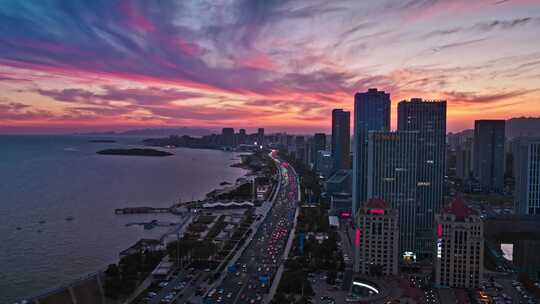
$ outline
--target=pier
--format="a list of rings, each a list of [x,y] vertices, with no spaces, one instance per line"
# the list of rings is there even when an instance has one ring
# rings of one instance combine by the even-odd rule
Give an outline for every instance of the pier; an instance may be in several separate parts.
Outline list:
[[[172,212],[172,208],[167,208],[147,207],[129,207],[127,208],[121,208],[115,209],[115,214],[142,214],[161,213],[167,213]]]

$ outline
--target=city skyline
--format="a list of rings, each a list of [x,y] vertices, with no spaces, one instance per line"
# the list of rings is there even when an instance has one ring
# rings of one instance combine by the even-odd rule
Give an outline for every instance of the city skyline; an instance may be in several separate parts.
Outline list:
[[[330,132],[331,109],[338,108],[353,112],[354,93],[376,88],[390,93],[393,114],[399,101],[414,98],[448,100],[448,132],[471,129],[476,119],[505,119],[522,116],[540,116],[534,101],[540,97],[538,66],[540,61],[539,45],[540,6],[537,1],[522,0],[506,1],[427,1],[413,0],[397,4],[390,1],[316,3],[300,1],[161,2],[75,2],[71,3],[33,2],[8,2],[0,8],[0,93],[0,133],[61,133],[120,130],[153,127],[184,126],[219,130],[223,127],[253,129],[264,127],[267,132],[284,131],[295,133]],[[391,128],[396,129],[396,115],[392,115]]]

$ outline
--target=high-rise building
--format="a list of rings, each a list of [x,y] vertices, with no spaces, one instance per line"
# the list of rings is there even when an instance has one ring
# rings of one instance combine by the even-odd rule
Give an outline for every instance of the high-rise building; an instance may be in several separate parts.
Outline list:
[[[350,168],[350,112],[339,109],[334,109],[332,112],[332,146],[331,148],[333,160],[334,161],[333,170],[348,169]]]
[[[451,132],[447,134],[447,140],[448,144],[450,147],[450,149],[455,150],[458,146],[463,144],[470,139],[471,140],[473,139],[474,135],[474,130],[472,129],[467,129],[457,133],[453,133]]]
[[[326,149],[326,134],[322,133],[316,133],[313,137],[313,143],[311,151],[312,156],[311,157],[314,164],[314,168],[317,169],[316,167],[318,154],[319,151],[325,151]]]
[[[333,165],[331,153],[328,151],[321,150],[317,152],[316,171],[317,172],[318,172],[320,176],[322,176],[325,178],[331,177],[330,176],[332,172],[332,167]]]
[[[472,175],[473,153],[473,138],[468,138],[465,142],[461,143],[456,146],[456,176],[464,181],[469,179]]]
[[[240,144],[246,144],[246,130],[244,129],[240,129],[238,134],[237,137],[237,143]]]
[[[304,136],[296,136],[295,139],[295,156],[297,160],[304,162],[305,160],[305,140]]]
[[[354,117],[354,129],[353,170],[353,203],[352,210],[354,215],[363,202],[367,201],[367,156],[369,131],[390,131],[390,125],[391,107],[390,94],[376,89],[369,89],[367,92],[355,94]]]
[[[462,199],[458,197],[452,203],[450,207],[443,209],[441,213],[436,215],[434,232],[436,240],[435,256],[434,260],[435,274],[435,282],[437,286],[453,288],[468,288],[466,289],[478,288],[483,278],[484,239],[483,238],[483,222],[476,212],[465,205]]]
[[[415,253],[422,257],[429,257],[432,253],[432,236],[434,216],[442,208],[444,193],[444,180],[446,172],[446,112],[447,106],[446,101],[439,101],[423,100],[419,98],[414,98],[409,101],[401,101],[398,105],[398,131],[418,131],[417,163],[417,202],[418,206],[416,212],[417,219],[416,228],[417,244]]]
[[[514,195],[515,201],[515,213],[525,215],[540,215],[540,138],[527,138],[524,137],[515,139],[512,143],[512,148],[515,182],[515,191]]]
[[[484,191],[494,191],[501,192],[504,187],[505,157],[505,120],[475,120],[474,143],[474,167],[473,165],[474,176],[481,185]]]
[[[361,207],[356,217],[355,261],[355,272],[367,275],[396,275],[398,272],[398,263],[399,219],[398,210],[391,207],[388,203],[383,200],[373,198]]]
[[[399,248],[400,254],[407,252],[415,252],[416,232],[417,182],[417,175],[418,131],[400,131],[396,132],[384,131],[369,131],[367,167],[367,199],[378,198],[390,203],[392,207],[398,210],[400,219],[399,224],[400,235]]]
[[[258,128],[257,139],[257,144],[263,146],[265,145],[265,132],[264,128]]]
[[[226,147],[233,147],[235,142],[234,137],[235,137],[234,130],[233,128],[223,128],[222,131],[221,137],[222,145]]]
[[[304,150],[304,154],[303,158],[304,162],[307,166],[310,166],[313,162],[313,156],[312,152],[314,143],[314,138],[312,137],[307,137],[306,141],[305,139]]]

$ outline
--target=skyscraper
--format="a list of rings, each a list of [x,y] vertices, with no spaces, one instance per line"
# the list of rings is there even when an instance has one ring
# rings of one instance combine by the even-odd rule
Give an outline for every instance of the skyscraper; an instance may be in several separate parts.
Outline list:
[[[332,157],[334,162],[333,169],[335,171],[342,169],[350,169],[350,112],[339,109],[334,109],[332,112]]]
[[[240,144],[246,144],[246,130],[244,129],[240,129],[238,134],[237,137],[237,143]]]
[[[456,176],[464,181],[469,179],[472,173],[473,155],[473,138],[468,138],[465,142],[461,143],[456,146]]]
[[[305,140],[304,136],[296,136],[295,139],[295,156],[297,160],[304,162],[305,160]]]
[[[367,92],[355,94],[354,119],[354,133],[353,166],[353,202],[352,211],[355,216],[361,204],[367,200],[367,151],[369,131],[390,131],[390,125],[391,107],[390,94],[376,89],[369,89]]]
[[[515,213],[525,215],[540,215],[540,138],[518,138],[513,141],[512,146],[515,182]]]
[[[495,191],[499,192],[503,190],[504,186],[505,158],[505,120],[475,120],[474,141],[474,176],[482,186],[485,191]]]
[[[419,98],[414,98],[409,101],[401,101],[398,105],[398,131],[418,131],[417,170],[417,202],[418,206],[416,212],[417,217],[416,234],[418,242],[415,253],[425,257],[432,255],[432,236],[434,216],[440,209],[443,203],[444,191],[444,177],[446,173],[446,101],[425,101]]]
[[[457,197],[453,202],[450,207],[443,209],[441,213],[436,215],[434,233],[437,240],[435,252],[435,282],[437,286],[455,288],[478,288],[480,283],[483,279],[484,262],[483,261],[484,253],[483,222],[476,212],[465,205],[461,198]]]
[[[265,132],[264,128],[260,128],[258,129],[257,138],[257,144],[262,146],[263,145],[265,144],[265,140],[264,136]]]
[[[318,154],[318,151],[325,151],[326,149],[326,134],[322,133],[316,133],[313,138],[313,143],[311,151],[311,159],[312,161],[315,165],[315,169],[317,169],[316,166]]]
[[[399,212],[399,251],[401,255],[407,252],[414,252],[416,244],[416,215],[417,193],[417,174],[418,132],[400,131],[396,132],[384,131],[369,131],[367,167],[367,199],[375,198],[384,200]]]
[[[228,147],[233,147],[234,145],[235,140],[234,139],[234,129],[232,128],[223,128],[222,130],[221,141],[223,146]]]

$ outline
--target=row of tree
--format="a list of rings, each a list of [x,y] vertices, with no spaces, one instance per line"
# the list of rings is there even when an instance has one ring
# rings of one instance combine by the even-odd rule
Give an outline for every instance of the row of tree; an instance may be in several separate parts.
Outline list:
[[[118,264],[110,264],[105,272],[104,289],[105,296],[112,299],[119,299],[130,295],[135,289],[151,272],[159,263],[164,255],[163,251],[138,251],[140,252],[123,257]]]

